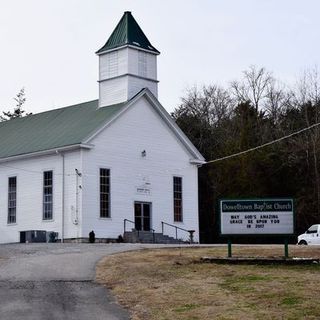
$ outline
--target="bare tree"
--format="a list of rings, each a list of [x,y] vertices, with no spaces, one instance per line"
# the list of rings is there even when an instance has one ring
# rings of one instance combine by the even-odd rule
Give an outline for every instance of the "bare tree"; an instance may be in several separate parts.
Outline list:
[[[312,124],[319,123],[320,119],[320,78],[318,68],[314,67],[313,69],[306,70],[298,82],[295,97],[295,104],[301,108],[304,112],[305,120],[307,126],[311,126]],[[313,163],[314,173],[314,182],[317,201],[317,215],[320,216],[320,181],[319,166],[320,134],[320,130],[318,126],[310,130],[308,136],[310,140],[304,143],[304,147],[306,151],[307,156],[309,151],[309,145],[311,145]]]
[[[195,86],[188,90],[185,96],[180,100],[182,101],[179,107],[175,109],[172,115],[178,122],[188,136],[194,136],[196,139],[195,143],[200,150],[205,153],[208,157],[212,158],[212,147],[222,143],[224,137],[229,135],[225,131],[230,129],[220,124],[229,119],[233,109],[234,102],[227,91],[218,85],[212,85],[208,86],[203,86],[200,90]]]
[[[273,85],[274,80],[273,76],[264,68],[258,68],[255,66],[250,66],[249,69],[243,72],[244,77],[243,77],[242,81],[235,81],[231,82],[231,89],[233,94],[240,103],[250,102],[254,106],[257,111],[265,106],[262,101],[267,97],[268,93],[268,88]]]
[[[291,90],[287,89],[284,85],[279,83],[279,82],[275,80],[270,82],[268,86],[265,99],[265,102],[264,106],[267,114],[274,124],[277,124],[279,120],[281,115],[285,112],[286,109],[292,106],[292,102],[294,94]]]
[[[233,111],[235,106],[235,102],[231,97],[228,91],[221,87],[216,85],[211,85],[206,87],[204,86],[202,90],[203,92],[202,97],[203,103],[206,107],[208,119],[208,122],[212,125],[219,126],[222,121],[228,118]]]
[[[204,121],[204,122],[214,126],[229,116],[232,111],[234,106],[234,102],[227,90],[217,85],[212,85],[208,86],[203,86],[201,90],[200,90],[195,86],[188,90],[187,91],[186,97],[182,98],[182,102],[179,107],[174,110],[173,116],[177,117],[182,114],[186,114],[196,116]]]

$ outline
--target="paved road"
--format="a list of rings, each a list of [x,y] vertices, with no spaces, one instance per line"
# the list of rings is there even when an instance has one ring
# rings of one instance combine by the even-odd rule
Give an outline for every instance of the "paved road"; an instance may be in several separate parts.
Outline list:
[[[22,319],[43,320],[68,319],[87,320],[124,320],[129,319],[128,313],[117,304],[107,289],[94,282],[96,262],[106,255],[145,247],[145,245],[121,244],[13,244],[9,245],[0,245],[0,320],[17,320]]]

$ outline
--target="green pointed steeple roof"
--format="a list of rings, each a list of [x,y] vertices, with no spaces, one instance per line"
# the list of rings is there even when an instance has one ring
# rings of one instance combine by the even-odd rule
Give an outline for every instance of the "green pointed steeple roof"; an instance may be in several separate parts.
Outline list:
[[[119,22],[106,43],[103,47],[96,52],[98,54],[103,52],[109,50],[126,45],[130,45],[139,48],[145,49],[154,53],[159,54],[160,52],[154,47],[151,44],[138,24],[130,12],[126,11]]]

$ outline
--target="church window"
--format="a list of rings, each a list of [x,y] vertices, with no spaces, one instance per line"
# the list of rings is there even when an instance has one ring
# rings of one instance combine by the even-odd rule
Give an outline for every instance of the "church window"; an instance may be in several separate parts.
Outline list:
[[[100,168],[100,218],[110,218],[110,169]]]
[[[8,224],[15,223],[16,223],[16,203],[17,183],[17,178],[15,177],[9,177],[8,182]]]
[[[174,210],[174,222],[181,222],[183,221],[182,200],[182,177],[173,177],[173,196],[174,204],[173,202]]]
[[[43,220],[52,220],[53,218],[53,171],[47,171],[43,172]]]

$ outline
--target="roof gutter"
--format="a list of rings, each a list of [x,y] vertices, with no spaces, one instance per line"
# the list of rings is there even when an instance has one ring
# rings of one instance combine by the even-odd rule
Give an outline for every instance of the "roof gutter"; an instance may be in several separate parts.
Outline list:
[[[53,154],[59,152],[65,152],[75,150],[80,148],[87,149],[91,149],[95,146],[93,144],[83,143],[79,143],[81,144],[77,144],[61,147],[59,147],[51,149],[35,152],[17,155],[4,158],[0,158],[0,163],[29,158],[39,156],[48,155]]]
[[[61,213],[61,243],[65,242],[64,241],[64,230],[65,212],[65,155],[63,152],[56,150],[56,153],[61,155],[62,159],[62,189],[61,204],[62,208]]]

